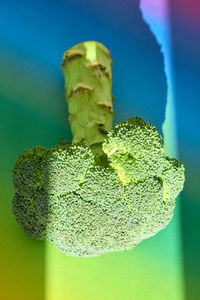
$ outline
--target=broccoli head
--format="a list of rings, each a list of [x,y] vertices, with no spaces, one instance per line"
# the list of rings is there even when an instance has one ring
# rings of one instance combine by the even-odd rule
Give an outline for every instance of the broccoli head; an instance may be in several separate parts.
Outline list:
[[[102,44],[95,42],[86,42],[77,45],[66,51],[61,65],[66,81],[65,90],[69,108],[69,119],[73,135],[73,141],[64,145],[57,145],[50,150],[38,145],[33,150],[25,150],[24,154],[18,157],[13,169],[13,180],[16,192],[12,203],[13,211],[18,222],[26,233],[32,238],[48,240],[67,255],[81,257],[96,256],[109,252],[133,249],[141,241],[152,236],[165,227],[172,218],[175,205],[175,199],[183,188],[184,180],[184,166],[175,159],[165,156],[162,138],[152,125],[137,117],[118,123],[112,128],[113,111],[112,106],[113,97],[111,87],[111,66],[112,62],[109,51]]]

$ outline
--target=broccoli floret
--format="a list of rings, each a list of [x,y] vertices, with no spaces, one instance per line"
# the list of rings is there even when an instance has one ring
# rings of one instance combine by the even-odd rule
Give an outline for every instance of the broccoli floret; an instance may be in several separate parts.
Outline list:
[[[32,150],[25,150],[24,154],[18,157],[13,169],[13,181],[16,192],[12,203],[13,205],[13,211],[18,222],[29,236],[38,239],[45,239],[45,230],[47,219],[47,200],[47,196],[44,192],[41,185],[41,164],[44,160],[47,153],[47,149],[41,146],[37,146]]]
[[[160,135],[152,125],[147,123],[142,119],[138,117],[130,118],[126,121],[116,124],[114,128],[110,130],[107,136],[106,140],[103,144],[103,151],[107,154],[109,161],[110,166],[114,169],[118,176],[121,182],[125,184],[133,180],[137,181],[152,175],[159,176],[163,166],[163,160],[165,159],[163,146],[162,139]]]
[[[169,158],[165,156],[162,138],[153,126],[137,116],[117,124],[111,129],[111,120],[113,116],[111,86],[111,60],[109,52],[102,44],[94,42],[87,42],[78,45],[65,52],[62,67],[64,75],[67,75],[66,96],[69,104],[70,122],[73,134],[73,141],[64,145],[58,145],[51,149],[39,146],[31,150],[26,150],[24,154],[19,156],[13,169],[13,180],[16,192],[13,201],[13,211],[19,224],[30,237],[37,239],[46,239],[67,255],[82,257],[91,256],[97,256],[109,252],[133,249],[141,241],[152,236],[167,226],[172,217],[175,204],[175,199],[183,188],[184,180],[184,166],[174,158]]]

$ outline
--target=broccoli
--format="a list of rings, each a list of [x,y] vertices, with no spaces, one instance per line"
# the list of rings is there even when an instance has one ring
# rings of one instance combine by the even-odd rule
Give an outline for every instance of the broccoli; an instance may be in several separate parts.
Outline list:
[[[90,41],[78,44],[65,52],[61,66],[65,80],[65,96],[68,103],[70,125],[73,136],[73,141],[59,144],[50,150],[38,145],[33,150],[25,150],[23,154],[18,157],[13,169],[13,180],[16,192],[12,204],[13,211],[18,222],[26,233],[32,238],[44,240],[48,240],[66,255],[81,257],[97,256],[109,252],[125,250],[130,250],[143,240],[154,235],[159,231],[167,226],[172,217],[175,204],[175,199],[183,188],[184,180],[184,166],[174,158],[165,157],[162,138],[153,126],[138,117],[130,118],[126,121],[116,124],[112,129],[113,111],[112,78],[111,68],[112,62],[109,50],[101,43]]]

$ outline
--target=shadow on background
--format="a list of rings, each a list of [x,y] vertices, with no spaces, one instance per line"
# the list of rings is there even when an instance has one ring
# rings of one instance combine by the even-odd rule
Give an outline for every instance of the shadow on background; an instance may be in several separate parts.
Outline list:
[[[180,160],[184,163],[185,167],[186,180],[183,192],[181,194],[182,231],[182,238],[183,260],[185,278],[185,300],[196,300],[200,299],[200,208],[200,155],[200,136],[199,132],[200,126],[200,120],[199,116],[200,106],[200,49],[200,2],[195,0],[190,2],[186,0],[170,0],[170,15],[172,40],[173,62],[176,95],[176,101],[177,119],[179,154]]]
[[[139,0],[129,1],[104,0],[97,2],[91,0],[57,1],[48,1],[48,10],[45,0],[30,1],[8,0],[2,6],[0,17],[7,24],[2,31],[0,57],[1,64],[0,75],[0,131],[1,139],[0,156],[2,160],[0,189],[1,203],[0,217],[1,243],[1,254],[4,258],[0,279],[2,284],[1,297],[5,300],[16,299],[25,300],[30,299],[45,300],[45,243],[28,238],[17,224],[11,210],[11,203],[14,193],[14,189],[12,183],[11,170],[18,155],[23,153],[24,149],[30,149],[37,145],[51,147],[58,142],[60,136],[68,140],[70,136],[69,125],[66,131],[66,105],[63,100],[64,96],[63,80],[60,68],[61,59],[64,51],[79,42],[89,40],[96,40],[101,42],[110,49],[114,63],[113,70],[113,92],[116,98],[114,105],[116,121],[120,121],[131,116],[140,116],[155,125],[160,132],[165,117],[166,95],[167,91],[163,60],[159,47],[154,36],[142,18],[141,12],[139,8]]]

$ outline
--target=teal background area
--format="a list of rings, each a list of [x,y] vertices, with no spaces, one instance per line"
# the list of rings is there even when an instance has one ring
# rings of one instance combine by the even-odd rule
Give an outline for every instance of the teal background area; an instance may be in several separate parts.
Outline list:
[[[42,1],[9,0],[1,2],[0,21],[1,30],[0,35],[0,166],[0,255],[1,259],[0,286],[0,299],[5,300],[100,300],[166,300],[200,300],[200,226],[199,173],[200,161],[199,156],[200,144],[199,97],[200,93],[199,56],[200,45],[196,2],[192,1],[191,7],[186,12],[178,0],[170,4],[170,19],[172,38],[172,49],[176,98],[176,108],[179,158],[186,166],[186,181],[184,190],[178,199],[173,219],[167,227],[155,236],[143,242],[132,251],[108,254],[95,258],[79,259],[65,256],[47,242],[33,240],[26,236],[15,220],[11,208],[11,201],[14,194],[11,171],[16,158],[26,149],[30,149],[37,145],[51,147],[57,143],[60,138],[71,139],[68,117],[67,106],[64,100],[64,83],[60,65],[64,51],[79,42],[89,40],[98,40],[110,49],[113,60],[113,93],[116,99],[114,103],[115,121],[121,121],[131,116],[139,116],[155,125],[160,133],[164,121],[167,95],[167,86],[162,53],[154,36],[142,19],[138,1],[112,1],[73,0]]]
[[[178,0],[170,0],[170,18],[172,43],[175,91],[177,115],[178,147],[180,160],[184,162],[186,171],[186,175],[185,188],[181,195],[181,228],[184,277],[185,299],[190,300],[200,299],[200,204],[200,135],[199,131],[200,127],[200,120],[199,116],[200,108],[200,61],[199,57],[200,49],[200,1],[192,0],[191,2]]]

